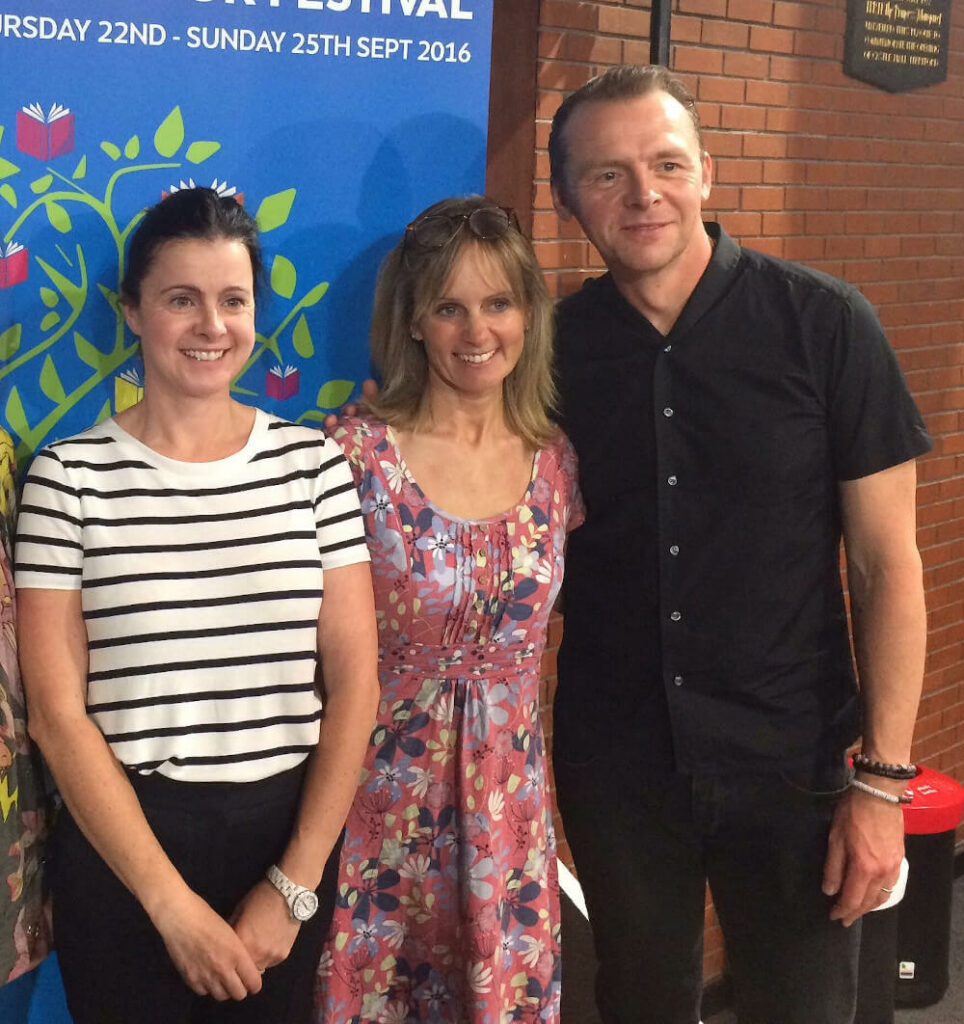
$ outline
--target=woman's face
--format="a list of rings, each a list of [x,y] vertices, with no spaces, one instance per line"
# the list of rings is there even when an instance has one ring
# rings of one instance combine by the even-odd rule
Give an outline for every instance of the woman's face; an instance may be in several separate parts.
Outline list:
[[[159,247],[141,284],[139,304],[123,307],[127,323],[140,340],[145,368],[145,385],[152,397],[197,398],[225,395],[254,347],[254,285],[250,256],[244,244],[236,239],[217,238],[212,240],[180,239],[167,241]]]
[[[430,387],[441,386],[467,396],[501,393],[502,383],[515,367],[523,350],[527,314],[515,298],[503,271],[481,244],[467,244],[462,250],[441,292],[414,325],[413,336],[424,344],[428,362]]]

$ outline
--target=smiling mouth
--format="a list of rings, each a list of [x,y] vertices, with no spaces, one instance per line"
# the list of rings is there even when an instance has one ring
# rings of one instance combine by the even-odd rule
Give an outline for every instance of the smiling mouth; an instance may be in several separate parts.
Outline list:
[[[226,350],[183,350],[183,354],[197,361],[216,361],[222,358]]]
[[[494,349],[487,352],[479,354],[464,354],[460,353],[456,356],[464,362],[472,364],[482,364],[488,362],[494,354]]]

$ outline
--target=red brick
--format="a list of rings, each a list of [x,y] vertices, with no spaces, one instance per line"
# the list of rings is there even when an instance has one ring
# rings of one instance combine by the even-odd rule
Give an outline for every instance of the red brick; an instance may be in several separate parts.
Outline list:
[[[805,4],[797,3],[775,2],[773,9],[773,25],[790,28],[812,28],[816,19],[814,8]]]
[[[791,30],[758,26],[752,26],[750,32],[750,41],[749,45],[751,50],[782,54],[794,54],[794,41],[795,33]]]
[[[767,211],[783,211],[786,206],[786,191],[783,187],[767,186],[758,186],[742,190],[741,206],[745,209]]]
[[[726,0],[679,0],[679,11],[683,13],[715,17],[725,17],[727,8]]]
[[[730,19],[737,21],[748,21],[768,24],[772,22],[773,14],[773,3],[769,0],[729,0],[727,7],[727,14]]]
[[[801,213],[789,213],[780,212],[776,213],[767,213],[763,215],[763,235],[800,236],[805,233],[805,215]]]
[[[598,8],[596,3],[590,2],[573,3],[569,0],[541,0],[540,13],[540,23],[544,26],[579,29],[594,31],[597,27]]]
[[[787,85],[775,83],[771,80],[764,81],[748,80],[746,84],[746,102],[769,107],[776,106],[783,108],[790,102],[790,89]]]
[[[729,78],[716,78],[709,76],[700,76],[697,91],[697,97],[704,101],[714,101],[724,103],[742,103],[745,97],[746,89],[745,84],[742,80]]]
[[[760,160],[733,159],[729,158],[717,162],[715,170],[715,176],[718,181],[725,183],[754,184],[762,181],[763,166]]]
[[[743,155],[749,157],[758,157],[781,158],[787,155],[787,140],[785,136],[758,134],[748,134],[743,137]]]
[[[719,74],[723,69],[723,54],[715,51],[689,46],[674,46],[675,59],[673,64],[674,70],[695,72],[701,74]]]
[[[763,79],[767,78],[769,71],[769,60],[765,56],[746,53],[728,52],[723,55],[723,67],[726,75],[730,76],[739,77]]]
[[[749,26],[737,22],[723,21],[703,21],[701,41],[703,45],[736,48],[747,48],[750,33]]]
[[[706,149],[714,160],[724,157],[738,157],[743,155],[744,145],[744,137],[738,132],[712,130],[704,132],[704,137]]]
[[[742,237],[759,235],[761,220],[760,213],[726,213],[721,218],[721,222],[728,233],[738,238]]]
[[[598,30],[602,33],[609,33],[620,36],[641,37],[648,37],[650,25],[650,11],[613,7],[598,7]]]

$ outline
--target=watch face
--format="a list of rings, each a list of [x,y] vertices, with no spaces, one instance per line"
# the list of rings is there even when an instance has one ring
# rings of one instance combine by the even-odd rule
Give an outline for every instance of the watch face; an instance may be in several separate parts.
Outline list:
[[[309,890],[304,890],[296,895],[292,904],[292,914],[295,919],[299,921],[308,921],[315,913],[318,906],[318,900],[316,894]]]

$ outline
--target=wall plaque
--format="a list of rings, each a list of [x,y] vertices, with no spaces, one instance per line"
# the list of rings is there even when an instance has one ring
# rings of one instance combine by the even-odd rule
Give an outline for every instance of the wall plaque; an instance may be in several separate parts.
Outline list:
[[[949,39],[951,0],[848,0],[848,12],[844,62],[844,72],[848,75],[891,92],[900,92],[941,82],[947,79],[947,58]]]

